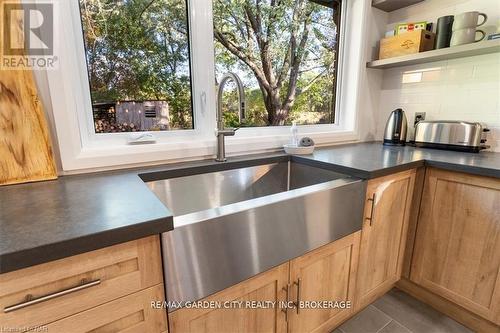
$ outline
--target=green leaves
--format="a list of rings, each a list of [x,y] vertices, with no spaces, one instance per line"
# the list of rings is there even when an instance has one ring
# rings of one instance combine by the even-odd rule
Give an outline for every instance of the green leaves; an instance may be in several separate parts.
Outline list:
[[[107,102],[121,100],[168,100],[175,124],[173,127],[192,128],[189,52],[186,4],[184,0],[79,0],[80,4],[93,102]]]

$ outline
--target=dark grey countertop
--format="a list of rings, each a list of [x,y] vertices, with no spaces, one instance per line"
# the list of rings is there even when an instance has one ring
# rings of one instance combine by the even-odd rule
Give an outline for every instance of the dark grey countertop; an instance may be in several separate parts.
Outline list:
[[[408,169],[425,165],[461,172],[485,176],[500,178],[500,153],[485,152],[477,153],[465,153],[433,149],[419,148],[408,146],[401,147],[391,146],[385,146],[378,142],[369,142],[328,147],[318,149],[311,155],[298,157],[298,159],[321,164],[330,169],[365,179],[369,179]]]
[[[59,177],[60,180],[0,187],[0,274],[11,271],[159,233],[171,230],[173,226],[172,214],[149,189],[143,182],[159,179],[254,165],[289,159],[282,153],[265,154],[232,158],[226,163],[217,163],[209,160],[81,175]],[[409,147],[385,147],[377,142],[335,146],[317,149],[313,155],[292,157],[298,161],[323,167],[357,177],[368,179],[420,166],[427,165],[474,174],[500,178],[500,153],[482,152],[478,154],[453,152]]]
[[[105,174],[99,174],[59,177],[60,180],[0,187],[0,273],[6,272],[128,241],[173,229],[173,219],[170,212],[145,185],[136,174]]]

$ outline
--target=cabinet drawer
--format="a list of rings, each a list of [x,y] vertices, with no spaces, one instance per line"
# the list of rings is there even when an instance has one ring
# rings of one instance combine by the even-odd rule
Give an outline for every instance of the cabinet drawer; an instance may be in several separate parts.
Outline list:
[[[4,327],[29,327],[49,323],[149,287],[162,283],[162,279],[159,240],[158,235],[141,239],[39,265],[0,275],[0,321]]]
[[[115,300],[58,321],[49,324],[45,327],[47,332],[56,333],[82,333],[86,332],[99,333],[137,332],[160,333],[166,331],[167,327],[166,320],[166,309],[154,309],[151,305],[152,301],[164,301],[164,288],[162,283],[158,285],[147,289]]]

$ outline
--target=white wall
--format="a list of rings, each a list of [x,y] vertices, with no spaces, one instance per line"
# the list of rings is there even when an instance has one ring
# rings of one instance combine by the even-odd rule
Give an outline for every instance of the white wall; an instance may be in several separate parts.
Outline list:
[[[376,135],[377,139],[382,139],[385,123],[390,112],[396,108],[401,107],[407,112],[409,124],[413,124],[414,112],[426,112],[426,120],[454,120],[477,121],[486,123],[492,131],[488,142],[494,151],[500,151],[500,54],[492,54],[451,60],[384,70],[380,94]],[[500,15],[500,0],[427,0],[421,3],[389,13],[387,20],[386,31],[391,30],[397,22],[420,21],[424,20],[436,22],[438,17],[446,15],[452,15],[473,10],[484,12],[490,17],[484,29],[489,33],[495,32]]]

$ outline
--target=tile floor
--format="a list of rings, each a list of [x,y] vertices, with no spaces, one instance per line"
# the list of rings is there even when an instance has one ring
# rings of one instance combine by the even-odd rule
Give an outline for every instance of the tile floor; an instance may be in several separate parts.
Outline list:
[[[403,292],[397,289],[393,289],[388,293],[343,324],[331,333],[467,333],[474,332],[450,318]]]

